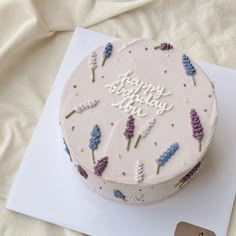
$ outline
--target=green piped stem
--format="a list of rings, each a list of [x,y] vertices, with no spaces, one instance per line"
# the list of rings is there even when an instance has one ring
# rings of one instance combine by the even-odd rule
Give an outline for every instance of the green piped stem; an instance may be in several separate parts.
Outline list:
[[[179,186],[181,183],[182,182],[178,182],[178,183],[174,185],[175,188]]]
[[[201,146],[201,140],[198,140],[198,149],[200,153],[202,148],[201,149],[202,144]]]
[[[103,67],[107,58],[105,57],[103,57],[102,65]]]
[[[72,115],[77,112],[74,110],[73,110],[64,117],[67,119]]]
[[[92,150],[92,158],[93,164],[96,164],[94,152],[94,150]]]
[[[156,174],[159,174],[160,166],[158,164],[157,167]]]
[[[194,86],[196,86],[196,81],[193,75],[192,78]]]
[[[155,45],[154,49],[159,49],[160,47],[160,45],[156,46]]]
[[[92,83],[96,82],[95,81],[95,69],[92,69]]]
[[[127,146],[126,145],[126,150],[129,151],[130,147],[131,139],[128,139]]]
[[[139,135],[135,143],[134,148],[136,148],[141,138],[141,135]]]
[[[185,183],[186,182],[179,182],[173,187],[177,188],[176,187],[182,188]]]

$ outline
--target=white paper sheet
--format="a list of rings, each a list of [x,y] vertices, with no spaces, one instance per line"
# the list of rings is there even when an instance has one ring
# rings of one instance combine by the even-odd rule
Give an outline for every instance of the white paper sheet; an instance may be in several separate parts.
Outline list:
[[[186,221],[213,230],[217,236],[222,236],[226,235],[236,188],[235,180],[236,152],[235,138],[236,132],[236,94],[234,90],[236,86],[236,71],[217,66],[198,62],[212,81],[215,81],[219,110],[219,119],[216,134],[207,156],[206,162],[199,176],[181,191],[168,199],[156,204],[141,206],[129,206],[108,201],[98,196],[86,188],[80,181],[64,150],[58,119],[60,98],[64,84],[75,67],[89,52],[99,46],[115,39],[109,36],[78,28],[75,33],[49,96],[13,185],[6,204],[6,208],[59,225],[95,236],[124,236],[128,235],[145,236],[173,236],[176,224],[181,221]]]

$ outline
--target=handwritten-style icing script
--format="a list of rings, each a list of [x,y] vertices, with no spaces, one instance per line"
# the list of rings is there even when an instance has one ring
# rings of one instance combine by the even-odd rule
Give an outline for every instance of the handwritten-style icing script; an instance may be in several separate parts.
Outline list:
[[[163,101],[161,101],[161,98],[172,94],[172,92],[167,92],[165,88],[160,86],[156,86],[150,83],[131,77],[132,73],[130,70],[126,74],[118,75],[119,79],[110,84],[105,85],[105,89],[106,87],[110,93],[115,94],[122,97],[120,101],[112,104],[112,106],[120,109],[127,113],[131,113],[138,116],[143,117],[147,116],[147,113],[138,105],[143,104],[149,107],[156,109],[156,114],[161,115],[165,112],[170,110],[173,108],[173,104],[170,105]]]

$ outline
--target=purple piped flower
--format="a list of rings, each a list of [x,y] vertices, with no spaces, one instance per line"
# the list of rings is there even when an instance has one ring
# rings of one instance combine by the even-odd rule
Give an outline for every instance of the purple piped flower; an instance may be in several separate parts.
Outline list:
[[[169,43],[163,42],[165,43],[161,43],[160,45],[154,47],[154,49],[167,50],[173,49],[173,45],[172,45]]]
[[[165,43],[161,43],[160,48],[162,50],[168,50],[173,49],[173,45],[172,45],[169,43],[163,42]]]
[[[175,187],[179,186],[180,188],[186,183],[190,181],[198,171],[201,166],[202,166],[202,162],[200,161],[196,166],[183,177],[181,178],[179,182],[175,185]]]
[[[190,113],[192,129],[193,137],[198,140],[199,144],[199,151],[201,151],[201,142],[203,138],[204,134],[204,130],[201,124],[200,119],[196,111],[194,110],[196,109],[192,109]]]
[[[134,124],[134,120],[135,120],[133,116],[131,114],[128,118],[126,125],[126,129],[125,130],[124,135],[128,141],[127,144],[126,150],[129,151],[130,145],[131,140],[134,134],[135,125]]]
[[[84,177],[86,180],[88,176],[88,175],[86,171],[79,165],[77,165],[77,169],[80,175]]]
[[[96,165],[94,167],[94,174],[98,176],[102,176],[102,174],[106,168],[108,164],[108,157],[105,157],[101,158],[101,159],[97,161]]]

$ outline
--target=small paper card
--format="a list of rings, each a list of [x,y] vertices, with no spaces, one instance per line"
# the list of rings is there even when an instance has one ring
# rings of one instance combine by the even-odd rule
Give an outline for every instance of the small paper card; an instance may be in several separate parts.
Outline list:
[[[190,224],[186,222],[181,222],[177,225],[174,236],[216,236],[214,232],[211,231],[204,228],[199,227],[195,225]]]

